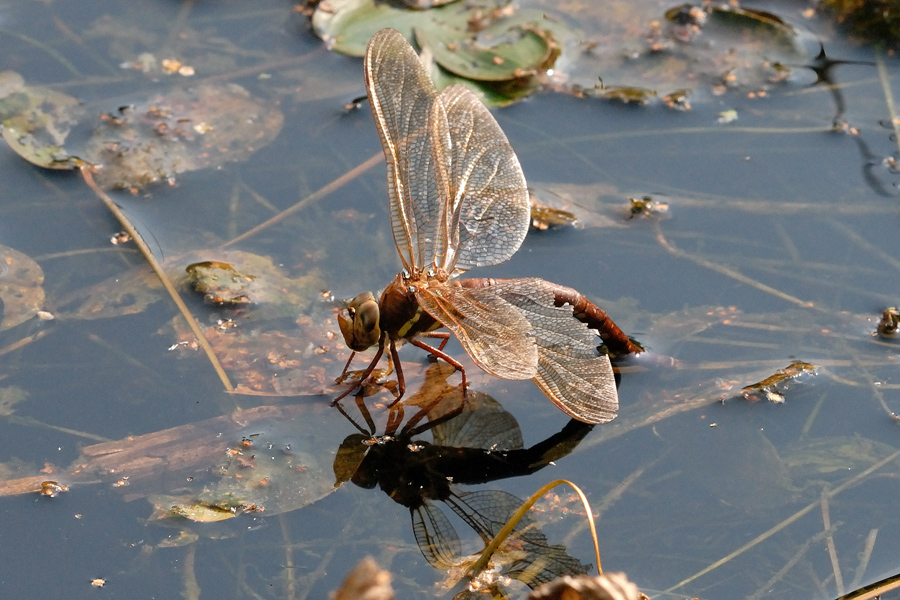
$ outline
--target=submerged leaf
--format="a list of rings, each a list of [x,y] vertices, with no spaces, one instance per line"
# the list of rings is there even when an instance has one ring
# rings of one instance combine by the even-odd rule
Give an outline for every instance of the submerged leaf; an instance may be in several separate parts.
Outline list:
[[[0,388],[0,417],[4,417],[13,414],[15,405],[27,399],[28,394],[24,389],[18,386],[9,386]]]
[[[544,230],[552,228],[575,226],[578,220],[574,213],[564,209],[546,205],[537,197],[532,193],[530,193],[531,221],[531,226],[537,230]]]
[[[77,99],[57,91],[38,86],[26,86],[20,75],[10,71],[0,72],[0,121],[2,125],[2,137],[13,150],[28,162],[45,168],[69,170],[79,166],[84,162],[70,154],[62,147],[70,131],[83,115],[84,110]]]
[[[166,495],[155,495],[148,498],[154,508],[154,512],[150,519],[180,518],[205,523],[216,522],[232,518],[238,515],[239,511],[194,500],[189,497],[178,497]]]
[[[0,330],[5,330],[20,324],[34,317],[43,306],[45,293],[42,285],[44,278],[43,272],[39,264],[26,255],[11,248],[0,245],[0,300],[3,309]]]
[[[279,133],[283,124],[283,115],[277,107],[253,97],[243,88],[235,84],[205,84],[198,87],[171,92],[134,105],[120,108],[116,113],[102,116],[98,127],[87,144],[85,155],[89,161],[101,167],[94,179],[104,188],[141,188],[159,181],[173,182],[176,174],[243,160],[251,153],[271,142]]]
[[[784,402],[784,397],[777,388],[786,381],[797,377],[804,373],[812,373],[818,368],[814,365],[800,361],[794,361],[789,366],[784,369],[780,369],[773,375],[753,384],[745,386],[741,391],[742,395],[748,399],[754,399],[761,394],[766,396],[768,400],[778,403]]]
[[[548,182],[535,182],[529,187],[532,198],[532,219],[546,220],[549,226],[565,225],[568,220],[573,220],[569,224],[577,228],[612,227],[625,227],[627,219],[631,213],[629,209],[623,209],[623,193],[607,184],[575,184]],[[539,224],[533,224],[538,229],[544,228]]]
[[[657,96],[657,91],[645,88],[625,86],[605,86],[601,85],[591,90],[584,90],[584,94],[590,97],[595,97],[610,100],[616,100],[626,104],[633,104],[642,105],[646,104]]]
[[[189,265],[186,269],[190,277],[193,289],[199,293],[203,294],[206,301],[215,305],[233,305],[253,302],[251,288],[257,277],[253,275],[240,273],[232,263],[214,261],[206,261]]]

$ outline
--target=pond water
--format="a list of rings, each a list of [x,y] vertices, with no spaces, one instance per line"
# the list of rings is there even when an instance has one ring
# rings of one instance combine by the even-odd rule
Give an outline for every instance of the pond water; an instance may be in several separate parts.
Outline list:
[[[402,416],[386,411],[387,390],[330,408],[346,353],[334,319],[336,300],[383,287],[400,269],[390,232],[381,149],[367,104],[350,111],[344,105],[364,94],[361,60],[328,52],[299,12],[285,2],[0,2],[0,69],[80,100],[87,115],[149,111],[177,87],[239,83],[258,104],[241,112],[264,111],[272,130],[222,158],[185,154],[173,182],[110,192],[177,286],[237,391],[231,394],[133,244],[108,241],[122,227],[77,173],[33,167],[5,147],[0,152],[4,186],[0,223],[6,270],[1,272],[0,396],[0,593],[9,598],[38,594],[127,598],[324,598],[366,554],[392,573],[397,597],[451,597],[458,591],[447,562],[416,543],[430,526],[466,556],[479,552],[519,502],[553,479],[568,479],[585,490],[597,519],[604,571],[624,571],[649,597],[830,598],[900,571],[900,520],[897,513],[900,392],[898,339],[873,335],[883,310],[900,302],[897,173],[885,160],[898,155],[892,98],[900,93],[897,58],[848,41],[803,2],[759,6],[806,30],[795,59],[795,65],[782,83],[739,81],[724,91],[700,82],[687,111],[547,92],[493,112],[514,147],[535,197],[576,211],[583,227],[532,231],[513,259],[472,276],[542,278],[575,288],[606,309],[619,326],[663,359],[638,359],[622,367],[618,419],[593,428],[570,421],[530,383],[495,380],[477,370],[454,339],[448,352],[469,366],[468,410],[439,425],[440,407],[459,402],[459,376],[431,365],[415,347],[401,350],[409,392]],[[666,94],[687,81],[621,58],[641,43],[646,24],[673,6],[609,2],[618,29],[594,16],[580,21],[602,45],[597,59],[606,84],[657,88]],[[565,488],[532,513],[542,536],[516,543],[554,561],[559,575],[595,562],[583,508]],[[216,309],[190,290],[185,266],[212,261],[233,263],[254,304]],[[770,389],[741,393],[797,360],[817,367]],[[195,76],[133,68],[144,53],[192,66]],[[53,320],[15,317],[40,289]],[[629,198],[646,196],[665,208],[629,218]],[[51,499],[27,486],[54,480],[70,488]],[[300,202],[301,206],[247,237],[243,234]],[[513,581],[506,593],[521,598],[529,589]],[[32,262],[41,268],[28,274],[9,267]],[[391,428],[395,441],[372,437]]]

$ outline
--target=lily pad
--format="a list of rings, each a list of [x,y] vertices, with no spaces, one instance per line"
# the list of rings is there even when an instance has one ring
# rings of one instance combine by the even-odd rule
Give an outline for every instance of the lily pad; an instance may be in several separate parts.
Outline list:
[[[353,56],[363,56],[369,39],[378,31],[387,27],[395,28],[411,42],[414,28],[426,26],[430,23],[443,23],[462,14],[462,23],[466,20],[465,14],[473,14],[478,10],[490,10],[504,4],[496,0],[482,0],[470,3],[454,3],[427,10],[412,10],[373,0],[325,0],[320,2],[312,18],[312,24],[315,32],[332,50]]]
[[[44,278],[43,272],[39,264],[23,253],[4,246],[0,246],[0,300],[3,308],[2,319],[0,323],[0,330],[5,330],[20,324],[34,317],[43,306],[45,293],[42,286]]]
[[[440,66],[434,59],[429,49],[424,49],[421,58],[429,75],[439,91],[454,84],[462,84],[471,90],[483,104],[494,107],[501,106],[506,106],[528,96],[542,86],[538,77],[533,75],[505,81],[478,81],[453,74]]]
[[[467,78],[482,81],[505,81],[533,74],[547,62],[551,55],[551,45],[547,38],[535,29],[520,27],[512,29],[498,29],[505,24],[501,22],[475,37],[470,37],[466,32],[445,27],[415,28],[417,44],[431,50],[437,63],[452,73]]]

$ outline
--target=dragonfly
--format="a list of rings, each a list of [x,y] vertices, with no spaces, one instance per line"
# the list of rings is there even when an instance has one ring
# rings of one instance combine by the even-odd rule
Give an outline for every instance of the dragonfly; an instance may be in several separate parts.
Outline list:
[[[463,391],[467,384],[464,366],[443,350],[452,332],[474,363],[492,376],[512,380],[531,379],[558,408],[575,419],[594,424],[612,421],[618,409],[618,394],[610,357],[642,352],[602,310],[573,289],[536,278],[505,279],[456,277],[474,268],[499,264],[510,258],[522,244],[530,223],[529,194],[521,165],[505,134],[488,110],[469,89],[458,83],[438,92],[414,49],[398,31],[386,28],[375,34],[368,44],[364,64],[366,89],[386,160],[392,234],[404,268],[377,298],[369,291],[356,296],[337,317],[346,345],[353,351],[337,381],[345,381],[355,354],[377,346],[374,358],[336,402],[364,384],[386,352],[389,366],[397,371],[398,402],[406,390],[397,348],[407,342],[454,366],[461,373]],[[437,347],[422,341],[428,337],[441,340]],[[598,334],[605,352],[598,351]]]

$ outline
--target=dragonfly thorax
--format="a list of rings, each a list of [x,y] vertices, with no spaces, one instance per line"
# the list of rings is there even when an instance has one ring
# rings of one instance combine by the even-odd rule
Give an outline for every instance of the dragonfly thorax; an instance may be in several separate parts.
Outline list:
[[[440,326],[419,304],[417,297],[419,290],[428,287],[433,280],[424,273],[417,270],[409,278],[400,273],[383,291],[379,300],[381,328],[392,340],[408,339],[425,332],[431,331]]]

